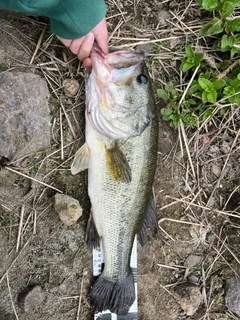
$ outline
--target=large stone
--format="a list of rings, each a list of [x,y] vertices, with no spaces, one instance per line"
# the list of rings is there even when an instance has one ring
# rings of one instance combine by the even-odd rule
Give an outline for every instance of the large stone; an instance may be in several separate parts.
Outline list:
[[[240,281],[236,276],[232,276],[227,282],[227,290],[225,298],[225,303],[228,308],[238,317],[240,318]]]
[[[46,81],[38,75],[29,73],[15,72],[17,73],[5,72],[0,75],[0,156],[3,156],[11,160],[25,156],[29,154],[44,150],[50,146],[50,111],[48,105],[48,98],[49,94]]]
[[[40,304],[44,299],[45,297],[44,291],[42,290],[41,286],[37,285],[35,286],[31,286],[24,289],[19,295],[18,300],[20,308],[22,308],[23,311],[27,313],[33,312]]]

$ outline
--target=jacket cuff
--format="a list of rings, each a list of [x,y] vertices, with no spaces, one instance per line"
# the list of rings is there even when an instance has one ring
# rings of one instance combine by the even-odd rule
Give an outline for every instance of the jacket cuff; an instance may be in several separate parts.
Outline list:
[[[44,9],[41,14],[46,16],[49,18],[51,26],[51,31],[58,36],[67,39],[75,39],[80,38],[88,33],[105,17],[106,13],[106,7],[104,1],[102,0],[62,0],[58,5],[49,9]]]

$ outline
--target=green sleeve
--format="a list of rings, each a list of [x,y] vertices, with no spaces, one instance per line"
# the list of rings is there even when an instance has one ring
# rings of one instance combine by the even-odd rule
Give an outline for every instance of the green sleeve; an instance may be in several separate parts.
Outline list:
[[[104,0],[0,0],[0,7],[6,8],[15,11],[31,13],[40,16],[45,16],[49,18],[52,32],[61,37],[67,39],[76,39],[86,35],[90,31],[103,19],[106,14],[106,8]]]

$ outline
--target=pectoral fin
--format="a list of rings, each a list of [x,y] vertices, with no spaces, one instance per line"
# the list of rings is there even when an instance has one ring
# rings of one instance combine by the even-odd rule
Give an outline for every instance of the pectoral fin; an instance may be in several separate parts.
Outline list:
[[[112,148],[107,148],[107,146],[105,146],[105,155],[107,172],[112,179],[116,181],[120,181],[128,183],[131,181],[131,169],[129,165],[125,156],[117,144],[116,142]]]
[[[141,245],[143,246],[147,243],[151,236],[156,234],[158,230],[158,223],[156,214],[156,210],[153,196],[152,191],[145,211],[145,215],[142,226],[141,227],[138,233],[138,239]]]
[[[76,152],[72,165],[71,166],[71,173],[74,175],[88,168],[89,164],[89,149],[86,143]]]

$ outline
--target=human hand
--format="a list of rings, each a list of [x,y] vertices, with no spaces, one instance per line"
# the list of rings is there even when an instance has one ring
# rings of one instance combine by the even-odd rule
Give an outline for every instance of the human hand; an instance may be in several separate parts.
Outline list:
[[[71,52],[77,55],[79,60],[83,62],[83,66],[88,69],[92,68],[92,63],[90,58],[90,54],[93,46],[94,41],[96,41],[103,51],[103,52],[107,53],[108,51],[108,34],[106,21],[105,17],[101,22],[94,27],[88,34],[78,39],[70,40],[59,37],[58,38],[63,44],[71,50]]]

